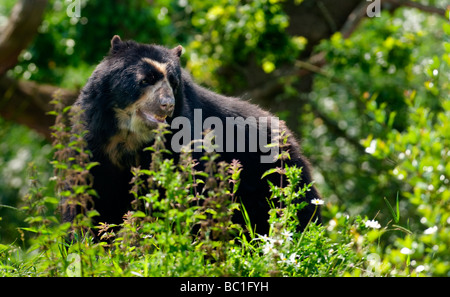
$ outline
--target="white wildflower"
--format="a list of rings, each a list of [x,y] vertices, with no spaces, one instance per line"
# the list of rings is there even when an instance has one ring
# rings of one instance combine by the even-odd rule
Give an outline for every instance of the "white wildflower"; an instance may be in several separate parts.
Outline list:
[[[409,255],[413,254],[413,251],[410,249],[405,247],[401,249],[400,252],[400,253],[405,255]]]
[[[292,239],[293,233],[286,230],[284,230],[281,234],[286,240],[287,241],[292,241]]]
[[[284,240],[280,238],[276,238],[278,239],[274,239],[273,242],[275,245],[280,246],[284,243]]]
[[[267,242],[271,243],[275,242],[273,241],[275,240],[269,237],[265,234],[266,235],[261,236],[260,234],[259,236],[262,241],[267,243]]]
[[[289,261],[290,265],[293,265],[298,267],[300,264],[297,259],[298,257],[296,253],[292,253],[289,258],[288,263]]]
[[[280,253],[279,255],[280,261],[279,259],[278,263],[283,264],[285,264],[289,266],[294,266],[298,267],[300,264],[297,259],[298,257],[296,253],[292,253],[289,257],[286,256],[282,253]]]
[[[311,203],[315,205],[322,205],[324,204],[324,200],[316,198],[315,198],[311,200]]]
[[[365,222],[365,226],[369,228],[377,229],[381,228],[381,225],[377,222],[379,221],[373,220],[369,220]]]
[[[266,254],[277,253],[276,249],[275,248],[273,243],[271,242],[266,242],[265,246],[264,244],[263,253]]]
[[[279,256],[280,260],[276,262],[282,264],[284,263],[287,263],[288,259],[287,258],[283,253],[279,253]]]
[[[427,268],[423,265],[419,265],[416,269],[416,272],[421,272],[425,270]]]
[[[434,226],[429,228],[425,230],[424,229],[424,234],[427,235],[433,234],[437,232],[438,228],[437,226]]]

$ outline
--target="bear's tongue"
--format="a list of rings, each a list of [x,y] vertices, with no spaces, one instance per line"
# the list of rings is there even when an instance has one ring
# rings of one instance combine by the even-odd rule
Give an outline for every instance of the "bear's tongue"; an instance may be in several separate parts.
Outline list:
[[[149,113],[145,111],[140,110],[140,112],[143,116],[146,119],[151,122],[164,123],[168,123],[165,120],[166,117],[160,117],[156,115]]]

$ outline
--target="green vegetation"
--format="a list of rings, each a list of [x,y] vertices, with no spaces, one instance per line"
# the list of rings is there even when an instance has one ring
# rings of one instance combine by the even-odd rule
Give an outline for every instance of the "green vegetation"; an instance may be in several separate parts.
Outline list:
[[[26,251],[18,245],[0,245],[2,258],[0,270],[4,276],[237,276],[309,276],[372,275],[381,273],[380,269],[371,262],[367,265],[365,259],[370,251],[368,237],[372,229],[380,226],[370,226],[359,217],[353,220],[343,218],[333,226],[331,231],[310,221],[304,233],[296,232],[298,209],[305,206],[289,203],[294,199],[305,194],[309,186],[298,189],[301,168],[285,167],[286,186],[282,188],[272,186],[270,221],[271,228],[268,235],[255,234],[251,229],[251,222],[247,222],[247,229],[232,223],[231,218],[235,210],[245,211],[234,197],[242,167],[237,161],[231,164],[214,162],[218,155],[208,153],[204,158],[205,172],[194,171],[194,162],[189,151],[182,153],[179,165],[174,165],[172,159],[163,159],[165,130],[162,124],[158,130],[154,145],[147,150],[152,151],[152,161],[148,168],[134,168],[131,191],[136,198],[132,203],[135,209],[124,216],[124,222],[118,226],[107,224],[93,225],[90,219],[98,213],[93,209],[89,209],[86,202],[95,194],[90,187],[86,169],[96,165],[88,161],[88,154],[83,147],[82,133],[71,136],[63,118],[70,110],[66,108],[56,113],[58,120],[54,127],[56,143],[53,164],[56,175],[51,179],[56,182],[54,196],[45,196],[46,189],[37,181],[35,168],[32,168],[31,189],[21,210],[27,213],[25,221],[29,226],[20,228],[22,244],[28,247]],[[54,213],[63,197],[67,206],[81,206],[82,210],[73,223],[61,224]],[[272,203],[275,198],[287,206],[279,209],[279,203]],[[206,183],[201,192],[197,190],[198,183]],[[318,207],[323,201],[318,199],[312,202]],[[161,189],[166,194],[160,198]],[[361,236],[367,238],[355,240]],[[70,117],[77,116],[71,112]]]
[[[71,150],[83,151],[83,141],[67,142],[67,122],[54,126],[58,141],[53,146],[39,136],[25,128],[0,119],[0,275],[5,276],[371,276],[450,276],[450,25],[447,18],[403,6],[389,12],[382,10],[381,17],[365,18],[348,39],[338,31],[310,50],[308,39],[287,33],[291,20],[283,5],[289,1],[170,1],[118,1],[114,7],[107,1],[82,1],[81,18],[67,18],[64,1],[50,1],[36,40],[20,55],[18,64],[8,72],[9,77],[75,89],[83,85],[95,66],[108,50],[110,37],[115,33],[124,38],[170,46],[184,45],[183,63],[198,81],[214,90],[229,94],[242,94],[267,87],[255,79],[263,77],[282,86],[268,104],[302,140],[303,151],[313,164],[316,184],[326,202],[322,206],[324,222],[320,227],[311,222],[304,233],[295,233],[296,223],[291,206],[281,209],[274,205],[271,214],[271,233],[264,236],[230,222],[232,210],[245,211],[233,195],[239,179],[239,166],[235,164],[216,164],[214,154],[206,157],[211,166],[204,172],[193,172],[189,153],[185,153],[182,164],[176,165],[154,153],[151,167],[135,169],[133,183],[136,209],[127,214],[121,226],[90,226],[95,210],[87,209],[72,228],[75,235],[67,237],[71,224],[60,224],[58,205],[61,198],[80,204],[92,194],[85,169],[96,165],[83,158],[73,165]],[[273,188],[273,195],[286,201],[306,190],[293,191],[300,168],[286,168],[287,185],[282,189]],[[82,177],[74,192],[64,191],[60,182],[72,176]],[[208,194],[195,192],[199,176],[217,186],[207,188]],[[9,13],[15,1],[4,1],[0,6],[0,24]],[[310,54],[324,59],[322,68],[304,61]],[[311,79],[311,88],[306,91],[298,87],[307,79]],[[306,67],[316,75],[306,78],[299,75]],[[106,241],[95,242],[87,226]],[[443,7],[443,1],[417,1]],[[165,189],[166,197],[159,197],[158,189]],[[198,228],[200,236],[193,236],[192,230]]]

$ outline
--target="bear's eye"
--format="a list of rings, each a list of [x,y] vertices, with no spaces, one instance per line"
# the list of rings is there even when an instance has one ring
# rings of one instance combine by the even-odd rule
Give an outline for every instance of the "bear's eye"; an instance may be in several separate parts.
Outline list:
[[[140,81],[140,85],[145,86],[146,86],[150,84],[148,80],[146,79],[144,79]]]

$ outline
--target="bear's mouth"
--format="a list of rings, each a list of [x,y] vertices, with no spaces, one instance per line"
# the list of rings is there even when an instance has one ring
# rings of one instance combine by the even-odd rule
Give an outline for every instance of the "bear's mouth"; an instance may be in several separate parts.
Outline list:
[[[154,126],[154,123],[163,123],[167,124],[166,117],[168,116],[159,116],[155,114],[150,113],[142,110],[138,110],[137,113],[140,117],[144,119],[146,123],[151,125]]]

